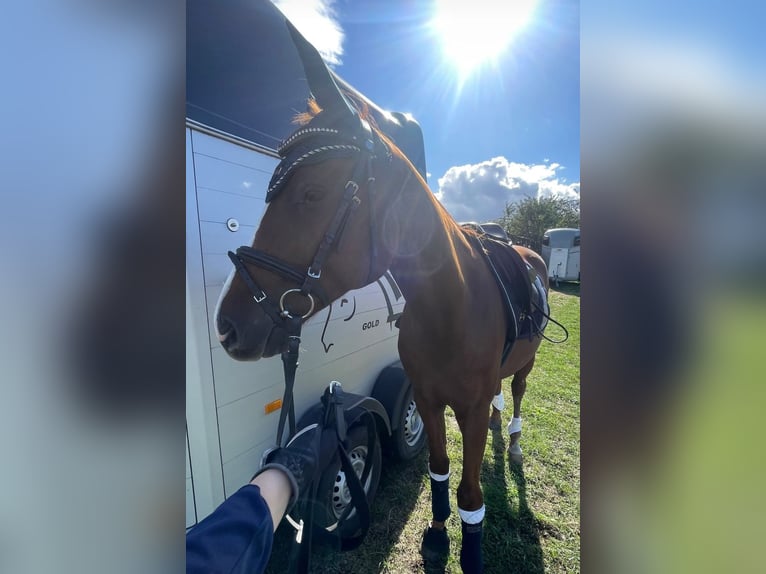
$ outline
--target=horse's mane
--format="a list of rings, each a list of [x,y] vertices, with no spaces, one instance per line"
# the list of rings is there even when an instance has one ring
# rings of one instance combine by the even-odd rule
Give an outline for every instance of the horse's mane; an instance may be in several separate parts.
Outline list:
[[[409,159],[379,127],[366,102],[347,90],[342,90],[347,99],[351,101],[362,119],[368,122],[376,134],[389,148],[392,154],[404,162],[410,172],[414,175],[436,209],[437,215],[444,227],[451,230],[464,241],[463,233],[467,232],[470,235],[479,235],[475,230],[462,228],[436,198],[418,170],[414,166]],[[307,111],[294,115],[293,122],[301,126],[305,125],[317,116],[323,110],[312,96],[307,102]]]
[[[293,118],[293,123],[302,126],[306,125],[323,110],[312,96],[307,101],[307,111],[297,113]]]

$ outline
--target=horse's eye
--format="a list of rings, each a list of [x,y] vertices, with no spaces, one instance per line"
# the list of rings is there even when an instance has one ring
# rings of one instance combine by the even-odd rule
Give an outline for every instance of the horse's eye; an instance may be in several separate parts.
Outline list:
[[[305,190],[301,199],[301,203],[309,204],[317,202],[322,200],[324,196],[324,191],[318,188],[312,187]]]

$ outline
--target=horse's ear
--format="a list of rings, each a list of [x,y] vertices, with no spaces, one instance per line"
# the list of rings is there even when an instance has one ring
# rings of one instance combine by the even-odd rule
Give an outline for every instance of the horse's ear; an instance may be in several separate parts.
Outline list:
[[[294,44],[297,49],[303,65],[310,89],[316,101],[322,109],[338,113],[347,112],[354,116],[354,112],[336,84],[330,71],[317,50],[300,33],[286,18],[286,23]]]

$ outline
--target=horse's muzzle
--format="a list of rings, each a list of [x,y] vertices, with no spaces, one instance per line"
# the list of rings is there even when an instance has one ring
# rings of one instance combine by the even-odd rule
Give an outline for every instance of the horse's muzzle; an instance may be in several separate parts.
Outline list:
[[[217,327],[218,337],[222,346],[229,356],[236,360],[245,361],[252,361],[273,356],[281,352],[286,343],[286,332],[272,321],[270,317],[264,315],[256,321],[237,322],[224,313],[219,313],[217,317]]]

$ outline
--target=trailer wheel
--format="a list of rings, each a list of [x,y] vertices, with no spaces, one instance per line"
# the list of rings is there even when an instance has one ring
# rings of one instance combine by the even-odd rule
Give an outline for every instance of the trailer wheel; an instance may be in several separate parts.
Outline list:
[[[318,526],[335,530],[341,538],[350,538],[357,534],[359,527],[359,519],[355,508],[343,523],[338,524],[338,519],[351,501],[351,496],[337,452],[332,461],[322,474],[318,487],[317,494],[321,512],[318,522]],[[371,505],[377,489],[381,473],[382,463],[380,441],[376,432],[374,437],[375,447],[375,452],[371,460],[368,456],[367,439],[367,427],[363,425],[355,425],[348,430],[348,456],[359,479],[367,465],[372,465],[366,481],[362,486],[367,496],[368,503]],[[337,524],[336,528],[332,527]]]
[[[412,388],[410,387],[407,392],[400,415],[400,419],[388,442],[388,446],[394,456],[400,460],[406,461],[414,459],[421,451],[425,444],[426,435],[423,421],[418,411],[414,400]]]

